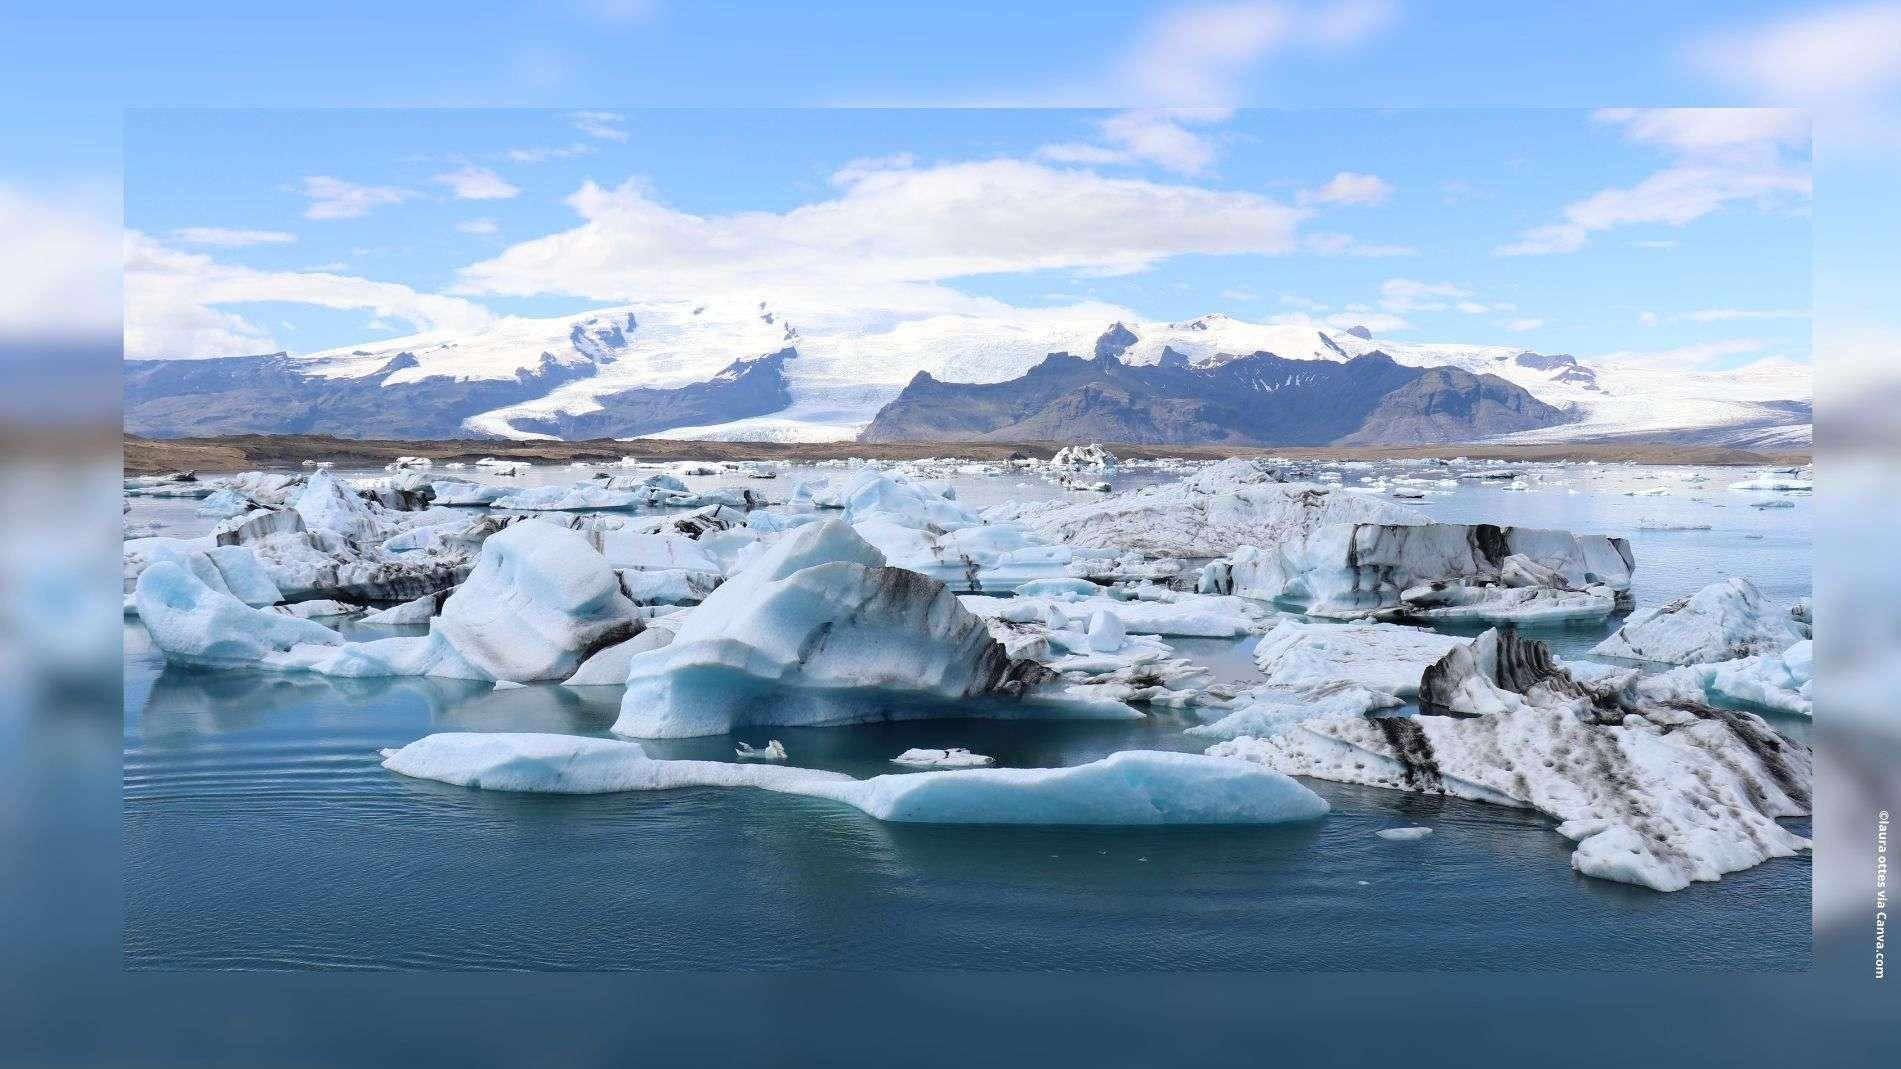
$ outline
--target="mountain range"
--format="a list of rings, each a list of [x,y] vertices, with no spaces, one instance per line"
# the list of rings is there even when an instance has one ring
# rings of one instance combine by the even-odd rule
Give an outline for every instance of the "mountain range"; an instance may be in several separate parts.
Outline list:
[[[1145,322],[1103,305],[912,316],[857,309],[712,301],[651,303],[555,318],[503,317],[481,331],[428,333],[307,354],[127,361],[124,383],[125,430],[151,438],[256,433],[325,433],[348,437],[563,439],[653,437],[782,441],[1022,439],[1250,443],[1606,442],[1637,441],[1789,448],[1809,445],[1812,397],[1808,366],[1771,360],[1724,372],[1690,372],[1586,361],[1503,346],[1403,342],[1317,323],[1253,323],[1217,313],[1182,322]]]

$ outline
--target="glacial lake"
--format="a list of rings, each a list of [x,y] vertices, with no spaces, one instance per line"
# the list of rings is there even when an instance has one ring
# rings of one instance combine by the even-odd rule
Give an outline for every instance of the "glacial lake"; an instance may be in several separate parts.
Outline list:
[[[886,825],[839,803],[738,788],[560,797],[489,792],[406,778],[382,769],[378,752],[438,731],[541,731],[606,736],[618,709],[618,690],[539,684],[511,692],[451,679],[360,680],[168,667],[134,619],[125,626],[124,846],[125,964],[134,969],[703,970],[1796,970],[1810,965],[1810,858],[1781,859],[1670,895],[1580,876],[1569,867],[1570,845],[1537,813],[1309,780],[1334,810],[1319,822],[1253,828],[1123,830]],[[1474,481],[1410,504],[1443,521],[1504,523],[1626,535],[1634,545],[1636,605],[1651,606],[1730,576],[1747,576],[1779,604],[1810,593],[1812,509],[1807,496],[1729,492],[1743,469],[1513,464],[1546,480],[1527,492]],[[964,746],[1015,767],[1072,765],[1130,748],[1201,751],[1209,741],[1182,734],[1192,715],[1162,710],[1143,722],[1081,723],[956,719],[772,731],[798,764],[867,776],[899,770],[887,760],[908,747]],[[194,501],[134,498],[126,522],[178,535],[209,530]],[[954,477],[966,505],[1066,493],[1038,478]],[[1249,678],[1248,641],[1181,640],[1171,644],[1226,679]],[[730,760],[734,740],[763,744],[767,731],[643,744],[656,756]],[[1622,619],[1600,625],[1525,630],[1578,658]],[[1437,472],[1381,464],[1308,466],[1359,477]],[[601,469],[547,467],[511,483],[573,482]],[[1415,823],[1435,830],[1421,841],[1387,842],[1374,832]],[[1776,717],[1779,730],[1807,742],[1808,723]],[[1170,477],[1136,471],[1116,478],[1119,488]],[[783,497],[784,478],[752,484]],[[688,483],[732,486],[733,475]],[[1790,508],[1750,507],[1774,496]],[[1625,496],[1663,485],[1666,496]]]

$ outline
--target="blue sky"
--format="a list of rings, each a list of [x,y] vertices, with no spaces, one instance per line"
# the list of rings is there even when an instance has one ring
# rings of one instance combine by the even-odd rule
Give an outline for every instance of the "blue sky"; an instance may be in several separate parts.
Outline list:
[[[126,226],[190,262],[164,271],[268,274],[199,307],[205,284],[170,286],[148,301],[135,258],[132,356],[211,355],[276,346],[309,351],[464,321],[372,290],[341,308],[333,275],[456,297],[498,314],[552,314],[652,296],[693,296],[756,257],[760,296],[846,260],[934,260],[900,278],[1029,308],[1099,300],[1153,319],[1184,319],[1215,310],[1250,319],[1305,316],[1412,340],[1474,341],[1717,367],[1770,356],[1806,359],[1810,272],[1806,125],[1798,115],[1735,114],[1684,111],[1662,139],[1643,131],[1653,115],[1576,111],[907,109],[135,111],[126,116]],[[593,243],[570,196],[588,185],[631,188],[664,230],[673,216],[725,224],[628,255],[668,262],[711,256],[709,280],[657,292],[667,281],[634,272],[625,284],[599,281],[628,265],[563,258],[571,267],[471,278],[537,238]],[[786,265],[752,247],[707,252],[692,245],[771,240],[813,206],[833,213],[821,230],[865,228],[846,248]],[[1653,200],[1564,249],[1530,254],[1514,247],[1604,190]],[[1100,239],[1019,267],[1019,236],[1052,211]],[[1688,207],[1634,191],[1656,175],[1692,173],[1703,186],[1770,174],[1769,193],[1692,188]],[[1034,181],[1034,195],[976,193],[980,223],[938,199],[952,182],[978,190]],[[891,250],[887,234],[951,214],[944,231]],[[853,186],[859,171],[910,187],[900,197],[869,196]],[[1108,182],[1140,190],[1124,205],[1093,207]],[[1724,140],[1717,155],[1680,146],[1713,126]],[[1205,198],[1178,220],[1167,214],[1182,197]],[[841,297],[863,281],[854,272],[831,283]],[[747,221],[762,214],[783,222],[760,230]],[[163,305],[184,291],[194,309]],[[293,300],[309,275],[310,302]]]
[[[298,236],[290,247],[202,250],[223,262],[299,268],[346,261],[370,279],[425,290],[484,255],[484,244],[573,226],[561,199],[588,175],[605,184],[640,175],[663,202],[684,212],[755,198],[767,210],[825,194],[824,179],[861,141],[939,161],[1021,152],[1089,121],[1090,115],[812,117],[797,143],[744,177],[719,161],[756,156],[744,116],[723,117],[733,140],[642,122],[641,140],[601,147],[589,159],[490,167],[522,192],[481,205],[418,197],[327,227],[303,218],[282,187],[311,175],[400,184],[441,199],[422,151],[396,143],[404,122],[387,114],[353,140],[333,128],[351,117],[276,116],[293,127],[225,143],[172,127],[182,142],[255,183],[228,190],[189,224],[144,198],[190,162],[147,151],[137,123],[121,127],[121,108],[546,106],[550,113],[463,117],[439,113],[411,125],[408,140],[475,161],[544,126],[542,144],[564,135],[567,110],[602,109],[639,117],[642,108],[956,105],[1591,108],[1623,105],[1795,105],[1816,110],[1816,184],[1813,218],[1733,203],[1656,239],[1649,223],[1594,231],[1582,252],[1496,258],[1499,233],[1559,222],[1566,207],[1607,189],[1627,189],[1674,162],[1656,147],[1589,120],[1587,111],[1518,117],[1523,130],[1478,129],[1436,140],[1423,128],[1448,117],[1337,116],[1332,128],[1301,118],[1297,143],[1222,141],[1219,163],[1197,176],[1152,168],[1096,169],[1288,200],[1326,174],[1378,174],[1394,191],[1384,204],[1332,208],[1304,226],[1419,249],[1414,258],[1285,254],[1243,271],[1230,258],[1177,255],[1139,275],[1084,279],[1097,295],[1159,316],[1202,310],[1238,276],[1263,299],[1260,316],[1284,295],[1379,308],[1379,284],[1392,278],[1463,288],[1476,302],[1547,321],[1505,339],[1492,337],[1504,319],[1413,310],[1417,339],[1505,340],[1584,353],[1680,349],[1744,339],[1799,357],[1801,321],[1750,318],[1698,322],[1671,318],[1712,309],[1785,313],[1809,304],[1799,277],[1811,223],[1817,325],[1830,350],[1892,329],[1881,313],[1895,277],[1895,4],[1431,5],[1405,2],[683,5],[668,0],[581,0],[543,5],[327,4],[320,12],[260,13],[255,5],[75,5],[55,15],[12,16],[0,86],[37,107],[7,109],[0,130],[15,151],[0,179],[58,211],[85,212],[114,190],[123,163],[134,226],[159,235],[176,226],[279,227]],[[341,339],[369,317],[339,310],[249,307],[243,314],[296,338]],[[1075,290],[1068,277],[958,279],[964,290],[1021,300]],[[1433,180],[1459,169],[1491,199],[1447,207],[1433,201]],[[448,230],[471,207],[498,224],[495,239]],[[486,298],[501,308],[576,304],[576,297]],[[392,247],[382,265],[335,250]],[[1675,248],[1641,250],[1632,241],[1678,241]],[[344,237],[347,230],[384,234],[381,243]],[[686,145],[692,152],[661,155],[658,144]]]

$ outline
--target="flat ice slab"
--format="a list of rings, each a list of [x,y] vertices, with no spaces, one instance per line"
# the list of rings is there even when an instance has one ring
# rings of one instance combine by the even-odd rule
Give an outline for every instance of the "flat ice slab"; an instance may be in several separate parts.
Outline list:
[[[638,743],[541,733],[438,733],[383,753],[383,767],[407,776],[490,790],[580,794],[701,787],[750,787],[844,802],[884,821],[935,824],[1104,825],[1120,826],[1266,824],[1314,819],[1328,813],[1328,803],[1292,778],[1244,761],[1182,753],[1126,751],[1077,767],[1050,769],[962,769],[888,775],[862,780],[827,771],[767,765],[649,758]]]

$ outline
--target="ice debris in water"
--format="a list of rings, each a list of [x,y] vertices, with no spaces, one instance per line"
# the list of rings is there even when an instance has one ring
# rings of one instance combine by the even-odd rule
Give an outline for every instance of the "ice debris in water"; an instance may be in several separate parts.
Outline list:
[[[891,763],[920,768],[964,768],[987,767],[995,764],[994,759],[988,756],[973,753],[966,748],[951,747],[944,749],[918,748],[908,749],[898,756],[891,759]]]
[[[756,748],[744,742],[737,742],[735,748],[736,755],[740,760],[783,761],[787,760],[787,752],[781,740],[773,739],[766,746]]]
[[[1375,832],[1378,837],[1391,841],[1415,841],[1431,835],[1433,830],[1427,827],[1413,826],[1407,827],[1381,829]]]
[[[1245,758],[1289,774],[1533,808],[1559,820],[1558,831],[1577,843],[1571,864],[1586,875],[1671,891],[1808,849],[1808,841],[1783,827],[1777,818],[1808,815],[1811,806],[1812,758],[1807,748],[1788,740],[1753,714],[1678,701],[1653,701],[1632,685],[1636,670],[1614,670],[1580,678],[1552,659],[1544,645],[1496,628],[1448,653],[1425,672],[1419,688],[1423,708],[1450,714],[1308,720],[1269,738],[1242,737],[1211,747],[1210,754]]]
[[[1080,766],[1050,769],[975,768],[892,774],[862,780],[827,771],[782,766],[649,758],[638,743],[550,734],[520,733],[439,733],[383,753],[383,766],[402,775],[491,790],[583,794],[703,787],[749,787],[843,802],[884,821],[935,824],[1103,825],[1117,826],[1266,824],[1316,819],[1328,812],[1327,802],[1292,778],[1243,761],[1181,753],[1125,751]]]

